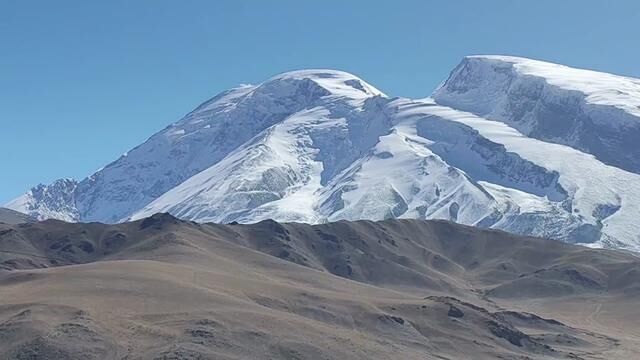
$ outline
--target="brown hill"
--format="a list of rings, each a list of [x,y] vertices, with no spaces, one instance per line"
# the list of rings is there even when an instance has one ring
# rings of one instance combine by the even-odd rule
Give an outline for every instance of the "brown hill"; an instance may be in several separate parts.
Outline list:
[[[627,359],[640,349],[640,259],[634,253],[594,249],[436,221],[407,220],[340,222],[314,226],[266,221],[250,225],[195,224],[162,213],[140,221],[116,225],[67,223],[55,221],[14,225],[0,224],[0,351],[6,359],[467,359],[522,358]]]
[[[11,224],[17,224],[21,223],[30,222],[34,220],[29,216],[20,212],[15,211],[10,209],[0,207],[0,223]]]

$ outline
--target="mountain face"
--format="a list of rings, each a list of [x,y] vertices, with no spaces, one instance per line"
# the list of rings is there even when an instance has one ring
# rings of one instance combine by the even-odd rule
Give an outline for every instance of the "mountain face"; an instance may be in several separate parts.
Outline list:
[[[341,222],[314,225],[267,220],[252,224],[201,224],[180,220],[166,213],[135,221],[109,225],[98,223],[68,223],[54,220],[18,225],[0,225],[0,352],[6,360],[41,359],[367,359],[634,359],[640,348],[640,313],[637,306],[640,296],[640,257],[628,251],[597,250],[550,240],[522,236],[442,221],[400,220]]]
[[[42,218],[84,221],[118,222],[164,212],[199,222],[254,222],[266,219],[312,223],[343,220],[403,218],[440,219],[602,247],[640,248],[640,174],[640,148],[634,142],[640,135],[640,80],[576,69],[521,58],[490,56],[466,57],[429,99],[391,98],[355,76],[333,70],[308,70],[285,73],[256,86],[243,86],[218,95],[101,170],[72,186],[41,185],[6,206]]]
[[[640,173],[640,147],[637,142],[640,137],[640,79],[635,79],[520,58],[493,56],[474,56],[465,58],[433,96],[438,103],[473,113],[488,119],[504,122],[527,136],[546,141],[570,146],[593,155],[602,162],[635,173]]]
[[[59,179],[48,185],[40,184],[22,196],[8,203],[6,207],[28,215],[37,220],[43,220],[51,218],[56,219],[73,222],[78,221],[80,217],[75,202],[75,195],[78,183],[72,179]]]

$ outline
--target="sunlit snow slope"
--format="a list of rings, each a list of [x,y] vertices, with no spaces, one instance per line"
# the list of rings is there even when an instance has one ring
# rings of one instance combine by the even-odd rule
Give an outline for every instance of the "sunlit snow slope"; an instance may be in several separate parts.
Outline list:
[[[430,99],[415,100],[389,97],[353,75],[333,70],[308,70],[285,73],[256,86],[243,86],[218,95],[106,167],[81,182],[50,185],[52,190],[40,185],[7,206],[41,218],[55,217],[67,220],[115,222],[145,217],[157,212],[168,212],[183,218],[203,222],[253,222],[265,219],[317,223],[345,219],[436,218],[598,246],[640,249],[640,185],[640,146],[633,141],[640,138],[640,80],[622,77],[513,57],[477,56],[465,58]]]

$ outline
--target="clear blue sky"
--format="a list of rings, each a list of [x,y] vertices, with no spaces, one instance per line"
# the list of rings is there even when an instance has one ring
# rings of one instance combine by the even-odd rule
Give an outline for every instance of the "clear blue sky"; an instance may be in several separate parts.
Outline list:
[[[427,97],[464,55],[485,53],[519,55],[621,74],[640,78],[640,1],[553,0],[385,1],[276,1],[182,1],[142,0],[130,1],[0,0],[0,189],[0,205],[38,183],[62,177],[83,178],[191,110],[202,101],[238,83],[257,83],[279,72],[303,68],[334,68],[353,72],[392,96]]]

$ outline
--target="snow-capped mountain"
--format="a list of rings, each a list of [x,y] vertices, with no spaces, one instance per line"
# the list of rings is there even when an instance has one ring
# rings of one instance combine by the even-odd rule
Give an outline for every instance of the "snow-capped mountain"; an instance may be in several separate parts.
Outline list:
[[[5,205],[6,207],[29,215],[33,218],[39,220],[43,220],[51,218],[71,222],[78,221],[80,217],[75,204],[75,195],[78,183],[72,179],[65,178],[57,180],[48,185],[40,184],[21,196]]]
[[[433,96],[439,104],[470,112],[486,118],[503,122],[530,137],[550,142],[567,145],[594,155],[602,162],[636,173],[640,173],[640,79],[630,78],[515,57],[493,56],[471,56],[465,58]]]
[[[6,206],[41,218],[52,217],[66,220],[116,222],[166,212],[194,221],[253,222],[268,218],[313,223],[341,220],[400,218],[440,218],[480,226],[601,246],[640,249],[640,224],[635,220],[640,214],[640,147],[632,141],[640,138],[640,80],[583,70],[519,58],[491,56],[466,57],[430,99],[391,98],[355,76],[334,70],[308,70],[285,73],[256,86],[243,86],[218,95],[112,163],[79,183],[41,185]]]

